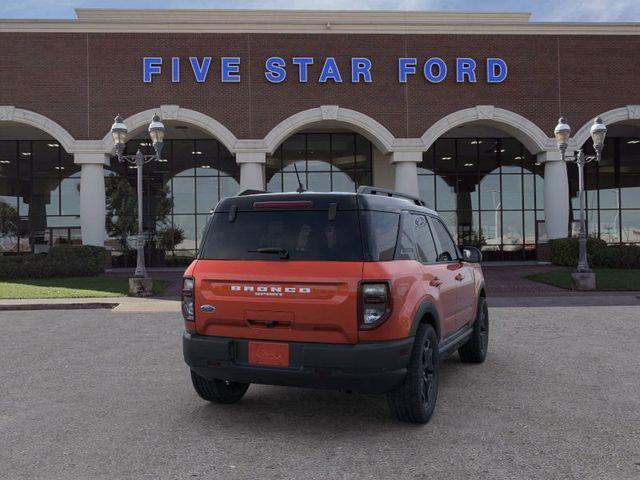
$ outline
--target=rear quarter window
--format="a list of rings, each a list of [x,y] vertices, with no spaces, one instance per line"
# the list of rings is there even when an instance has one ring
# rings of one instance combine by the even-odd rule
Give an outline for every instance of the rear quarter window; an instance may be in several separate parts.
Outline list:
[[[399,214],[390,212],[370,211],[362,211],[361,216],[363,223],[367,244],[368,260],[373,261],[388,261],[393,260],[398,236],[399,218]]]

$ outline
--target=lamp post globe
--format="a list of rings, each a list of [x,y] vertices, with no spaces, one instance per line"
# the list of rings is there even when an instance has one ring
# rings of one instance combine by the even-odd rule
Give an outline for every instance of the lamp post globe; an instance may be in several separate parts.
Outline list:
[[[571,128],[564,117],[561,117],[559,120],[557,125],[554,130],[554,133],[558,147],[563,155],[566,151],[571,132]]]
[[[590,129],[590,133],[593,143],[594,148],[599,156],[602,151],[607,131],[607,128],[600,117],[597,117],[594,122]]]
[[[120,115],[117,115],[111,128],[111,132],[114,143],[115,148],[119,155],[123,152],[126,143],[128,131],[123,119]]]
[[[165,127],[160,118],[158,114],[154,114],[148,128],[149,135],[152,141],[152,143],[158,157],[160,157],[163,145],[164,138],[165,134]]]

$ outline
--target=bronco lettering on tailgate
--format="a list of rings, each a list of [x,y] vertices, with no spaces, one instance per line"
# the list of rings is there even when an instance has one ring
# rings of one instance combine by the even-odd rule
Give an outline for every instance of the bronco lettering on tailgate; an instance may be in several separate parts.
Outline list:
[[[291,293],[307,294],[311,293],[311,289],[307,287],[285,287],[281,286],[251,285],[231,285],[230,288],[232,292],[247,292],[252,293],[256,296],[283,296],[284,294]]]

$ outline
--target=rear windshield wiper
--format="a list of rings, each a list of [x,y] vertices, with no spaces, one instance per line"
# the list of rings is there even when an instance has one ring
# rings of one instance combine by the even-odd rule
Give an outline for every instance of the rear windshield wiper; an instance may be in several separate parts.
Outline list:
[[[281,259],[290,259],[289,253],[286,249],[282,248],[274,247],[263,247],[265,248],[260,248],[253,250],[248,250],[248,252],[252,253],[275,254],[279,255]]]

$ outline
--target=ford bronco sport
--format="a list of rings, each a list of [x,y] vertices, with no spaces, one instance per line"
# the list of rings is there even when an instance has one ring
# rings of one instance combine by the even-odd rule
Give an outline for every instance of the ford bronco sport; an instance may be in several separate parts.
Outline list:
[[[199,397],[212,402],[231,403],[239,401],[251,383],[337,389],[366,393],[386,393],[391,412],[398,420],[425,423],[430,419],[437,399],[440,359],[457,350],[463,362],[480,363],[486,359],[489,329],[488,315],[479,250],[465,246],[462,256],[442,220],[419,199],[372,187],[361,187],[357,193],[250,193],[220,201],[209,220],[199,256],[187,269],[183,280],[182,307],[186,330],[183,337],[184,358],[191,370],[192,383]]]

